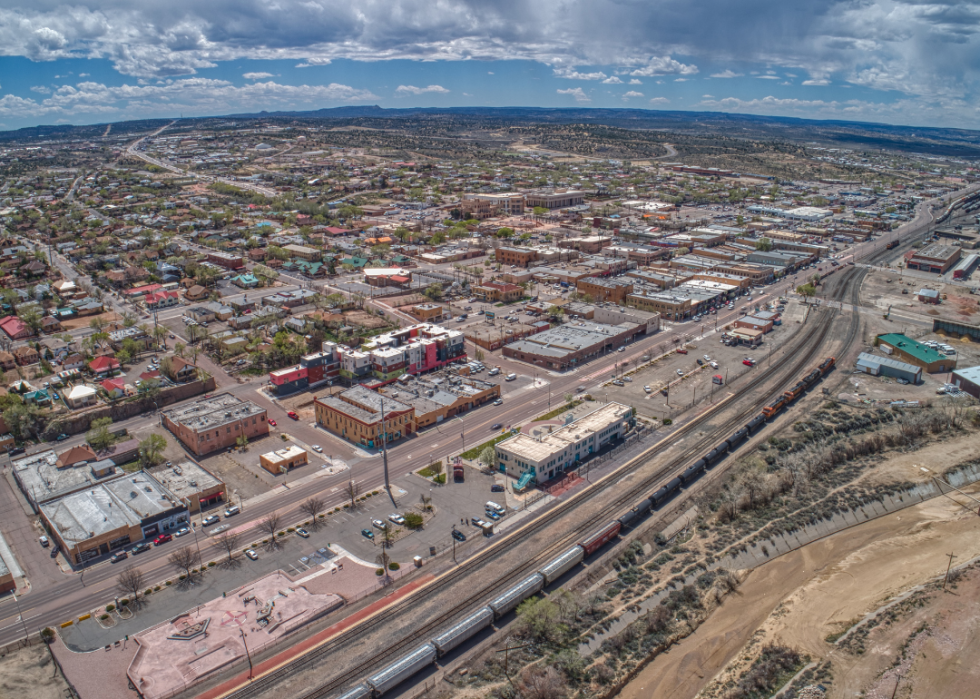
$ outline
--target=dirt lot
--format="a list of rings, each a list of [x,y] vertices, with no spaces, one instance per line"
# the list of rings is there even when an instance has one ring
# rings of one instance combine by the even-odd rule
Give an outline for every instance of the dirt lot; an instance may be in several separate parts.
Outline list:
[[[895,672],[890,669],[907,641],[911,641],[903,667],[903,687],[896,696],[966,697],[975,695],[980,645],[975,642],[980,614],[975,604],[980,587],[980,573],[971,573],[952,593],[931,595],[929,602],[896,622],[870,632],[864,653],[844,651],[827,642],[893,597],[944,572],[947,552],[955,552],[959,563],[980,556],[977,518],[946,498],[937,498],[918,506],[860,525],[781,557],[749,573],[735,596],[714,613],[695,633],[650,664],[621,694],[629,699],[725,696],[724,681],[738,676],[765,643],[774,642],[802,651],[813,661],[830,660],[833,679],[828,697],[889,697],[894,688]]]
[[[970,295],[965,287],[954,285],[943,284],[938,279],[928,280],[917,278],[901,278],[893,272],[875,272],[868,273],[862,288],[861,296],[863,304],[879,308],[884,312],[890,305],[893,313],[902,313],[915,314],[931,320],[936,317],[953,321],[977,324],[980,320],[980,296]],[[948,297],[937,305],[918,301],[916,294],[922,288],[934,289]],[[909,293],[903,294],[903,290]]]
[[[108,323],[123,320],[120,316],[114,312],[108,312],[97,315],[85,316],[62,321],[61,325],[64,331],[68,331],[80,328],[85,328],[89,327],[91,320],[95,318],[99,318]]]
[[[384,318],[358,310],[346,311],[343,314],[346,324],[356,328],[364,328],[369,330],[387,327],[390,324]]]
[[[36,641],[31,646],[25,647],[0,657],[0,699],[20,699],[27,696],[33,699],[63,699],[70,695],[68,686],[44,645]]]

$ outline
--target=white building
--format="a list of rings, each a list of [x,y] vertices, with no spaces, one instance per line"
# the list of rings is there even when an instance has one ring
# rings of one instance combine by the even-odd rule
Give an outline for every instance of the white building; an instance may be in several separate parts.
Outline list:
[[[609,403],[568,424],[555,428],[552,432],[537,436],[520,433],[495,445],[499,471],[520,481],[542,483],[586,459],[613,440],[623,438],[630,427],[633,410],[628,406],[617,403]]]

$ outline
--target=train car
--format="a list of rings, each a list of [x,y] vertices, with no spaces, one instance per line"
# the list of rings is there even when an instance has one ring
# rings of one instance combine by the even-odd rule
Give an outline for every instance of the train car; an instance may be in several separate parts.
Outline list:
[[[578,544],[550,562],[538,571],[544,578],[545,584],[549,585],[583,561],[585,553],[583,547],[579,545]]]
[[[492,609],[496,617],[501,617],[516,608],[521,602],[539,592],[544,587],[544,577],[539,573],[534,573],[491,601],[488,606]]]
[[[820,364],[818,368],[824,376],[835,366],[835,357],[828,357],[824,362]]]
[[[491,624],[494,616],[493,610],[489,607],[485,607],[470,615],[441,634],[432,639],[432,643],[436,648],[440,657],[452,650]],[[360,699],[353,697],[349,699]]]
[[[693,465],[689,467],[681,474],[680,478],[684,484],[689,484],[701,476],[705,470],[705,461],[702,459],[697,462]]]
[[[771,403],[763,408],[762,413],[767,418],[773,417],[781,411],[786,404],[786,395],[781,396]]]
[[[892,240],[894,241],[890,241],[886,246],[886,249],[893,249],[899,245],[899,241],[897,240]]]
[[[681,482],[680,478],[675,477],[664,486],[667,490],[668,496],[673,494],[677,492],[681,486]]]
[[[590,556],[601,547],[616,537],[619,533],[622,527],[622,523],[618,520],[614,520],[601,529],[582,540],[578,543],[584,550],[586,556]]]
[[[405,655],[366,680],[366,684],[373,690],[375,696],[379,696],[392,689],[408,678],[434,662],[437,656],[437,648],[431,643],[427,643]]]
[[[803,381],[799,381],[783,393],[787,403],[791,402],[803,394],[806,389],[806,385]]]
[[[755,432],[761,427],[765,425],[765,415],[758,415],[750,421],[745,425],[745,429],[747,430],[749,435],[753,434]]]
[[[623,527],[632,526],[641,518],[649,512],[653,506],[652,500],[648,498],[640,502],[629,511],[620,517],[619,520]]]
[[[804,377],[803,381],[806,385],[808,389],[817,383],[822,375],[820,369],[814,369],[805,377]]]
[[[336,698],[339,699],[368,699],[372,694],[372,690],[364,684],[357,686]]]
[[[659,489],[651,495],[651,500],[653,500],[655,507],[658,507],[666,501],[670,494],[665,486]]]
[[[734,433],[728,440],[731,448],[734,449],[747,439],[749,434],[749,431],[747,427],[743,427]]]

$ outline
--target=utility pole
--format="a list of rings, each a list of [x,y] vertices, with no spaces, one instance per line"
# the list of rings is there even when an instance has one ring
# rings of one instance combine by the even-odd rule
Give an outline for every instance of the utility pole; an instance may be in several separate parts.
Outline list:
[[[246,652],[249,665],[249,680],[253,679],[252,678],[253,670],[252,663],[249,650],[248,651],[247,643],[245,640],[246,635],[244,633],[243,629],[240,629],[241,638],[245,647]]]
[[[955,557],[954,553],[944,554],[949,557],[949,560],[946,573],[944,579],[943,587],[942,590],[945,591],[948,582],[950,569],[951,569],[951,565],[952,561]]]
[[[379,393],[381,405],[381,425],[382,449],[384,476],[385,488],[390,494],[390,491],[389,473],[386,446],[386,432],[384,406],[383,400],[384,398],[383,394]]]

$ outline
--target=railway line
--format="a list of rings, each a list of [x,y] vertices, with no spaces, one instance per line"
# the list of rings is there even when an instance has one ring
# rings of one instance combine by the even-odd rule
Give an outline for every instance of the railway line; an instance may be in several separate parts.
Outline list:
[[[704,452],[717,437],[705,436],[622,492],[597,513],[585,518],[525,561],[429,619],[408,634],[340,672],[325,682],[302,694],[302,699],[319,699],[358,682],[396,657],[404,655],[423,639],[430,639],[453,620],[482,606],[539,568],[610,520],[610,513],[629,509],[644,493],[653,491],[654,486],[681,475],[685,466]],[[549,513],[503,539],[389,609],[384,615],[378,615],[315,648],[302,657],[263,676],[229,695],[238,699],[263,696],[292,675],[315,666],[328,656],[380,629],[396,615],[411,608],[418,595],[435,596],[459,583],[476,569],[527,541],[547,528],[555,518],[569,513],[588,499],[622,482],[623,478],[658,457],[667,445],[657,444],[581,494],[559,505]],[[711,432],[725,434],[744,424],[753,413],[757,413],[774,391],[762,391],[767,383],[782,386],[812,363],[826,341],[838,312],[818,310],[819,320],[811,319],[808,329],[801,331],[784,354],[773,361],[773,365],[754,374],[742,388],[743,393],[754,392],[758,394]],[[849,267],[826,284],[856,301],[864,269]],[[853,314],[842,347],[848,346],[855,338],[860,322],[858,314]],[[702,421],[694,420],[683,428],[689,432]],[[630,524],[637,524],[643,517],[634,517]]]

